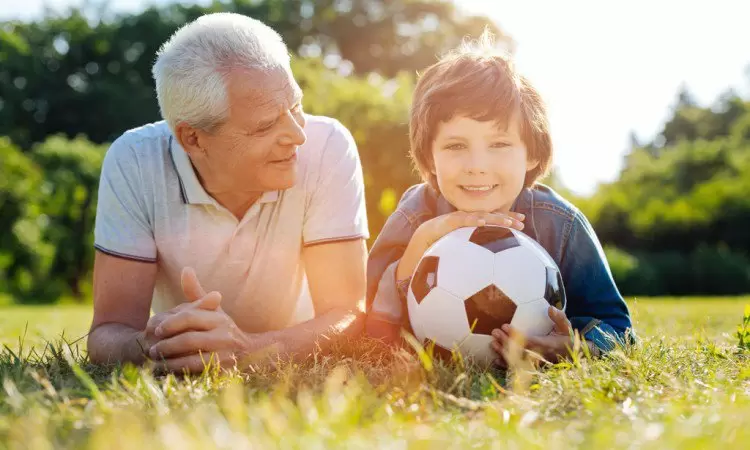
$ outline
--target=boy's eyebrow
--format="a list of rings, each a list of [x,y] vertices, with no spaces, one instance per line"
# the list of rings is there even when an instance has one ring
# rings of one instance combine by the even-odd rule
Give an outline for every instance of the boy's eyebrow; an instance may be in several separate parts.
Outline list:
[[[448,135],[450,136],[446,136],[441,140],[449,140],[453,139],[458,140],[465,140],[466,138],[465,136],[457,135]]]

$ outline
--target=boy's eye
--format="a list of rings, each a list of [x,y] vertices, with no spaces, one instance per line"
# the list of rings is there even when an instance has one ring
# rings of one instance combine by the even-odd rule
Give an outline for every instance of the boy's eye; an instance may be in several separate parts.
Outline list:
[[[464,148],[464,145],[460,143],[452,143],[454,144],[449,144],[444,147],[445,149],[450,150],[459,150]]]
[[[496,148],[504,148],[510,146],[510,144],[503,142],[496,142],[492,144],[491,143],[491,147]]]

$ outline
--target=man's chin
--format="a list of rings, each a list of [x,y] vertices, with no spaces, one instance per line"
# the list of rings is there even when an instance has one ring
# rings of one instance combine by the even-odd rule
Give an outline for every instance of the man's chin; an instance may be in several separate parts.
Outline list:
[[[291,189],[297,182],[297,175],[296,170],[283,176],[277,177],[273,180],[269,180],[269,183],[264,183],[266,190],[271,191]]]

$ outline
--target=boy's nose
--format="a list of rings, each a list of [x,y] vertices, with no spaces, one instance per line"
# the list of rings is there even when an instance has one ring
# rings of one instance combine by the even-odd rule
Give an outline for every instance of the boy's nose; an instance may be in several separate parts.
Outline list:
[[[467,173],[472,174],[483,174],[486,172],[487,164],[486,158],[482,155],[475,154],[467,155],[467,160],[465,163],[465,169]]]

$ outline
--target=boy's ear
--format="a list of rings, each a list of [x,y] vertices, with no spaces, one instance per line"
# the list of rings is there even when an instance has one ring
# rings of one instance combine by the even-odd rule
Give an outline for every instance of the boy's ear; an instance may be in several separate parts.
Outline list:
[[[539,166],[540,162],[540,160],[535,158],[528,157],[527,160],[526,170],[527,172],[531,171],[535,169]]]

